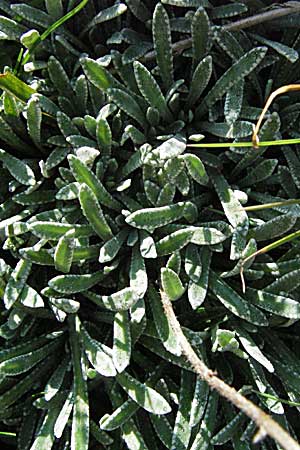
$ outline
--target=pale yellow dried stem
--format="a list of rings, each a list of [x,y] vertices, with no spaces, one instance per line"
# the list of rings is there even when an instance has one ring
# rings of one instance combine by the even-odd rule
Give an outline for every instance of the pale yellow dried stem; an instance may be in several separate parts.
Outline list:
[[[181,345],[182,351],[195,373],[202,379],[212,388],[246,414],[249,418],[255,422],[260,432],[256,438],[262,439],[264,435],[268,435],[279,443],[284,450],[300,450],[299,444],[274,420],[257,406],[219,378],[217,377],[216,373],[209,369],[203,361],[201,361],[186,338],[176,317],[171,302],[165,293],[161,290],[161,299],[166,316]]]
[[[289,85],[283,86],[274,91],[268,98],[264,107],[261,113],[257,123],[254,129],[252,137],[252,143],[254,148],[259,148],[259,142],[258,133],[264,117],[271,104],[275,98],[279,95],[289,92],[294,91],[299,91],[300,89],[300,84],[291,84]]]

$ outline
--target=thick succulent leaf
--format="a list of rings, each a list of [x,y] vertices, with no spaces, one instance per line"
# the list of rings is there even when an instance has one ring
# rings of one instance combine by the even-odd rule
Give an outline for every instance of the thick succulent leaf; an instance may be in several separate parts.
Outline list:
[[[166,414],[170,412],[171,408],[166,400],[156,391],[152,388],[140,382],[133,377],[129,375],[125,372],[121,373],[123,374],[118,374],[116,378],[118,382],[125,391],[129,396],[133,400],[143,408],[147,411],[154,414]]]
[[[213,436],[212,441],[213,445],[222,445],[228,442],[228,441],[232,439],[232,438],[236,432],[241,426],[245,420],[245,416],[244,416],[243,412],[239,412],[229,423],[227,423],[225,427],[220,430],[217,434]]]
[[[60,341],[57,340],[44,346],[29,353],[26,353],[19,356],[14,357],[0,363],[0,369],[2,374],[6,376],[13,376],[21,374],[28,371],[46,357],[52,352],[60,345]]]
[[[42,113],[38,98],[35,98],[33,95],[28,102],[27,109],[27,124],[28,132],[30,136],[35,143],[39,144],[41,140],[41,129]]]

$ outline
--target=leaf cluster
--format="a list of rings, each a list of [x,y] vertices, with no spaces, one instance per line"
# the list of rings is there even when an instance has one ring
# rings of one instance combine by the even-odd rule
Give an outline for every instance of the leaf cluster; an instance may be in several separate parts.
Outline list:
[[[159,294],[162,289],[172,301],[182,329],[198,355],[229,384],[233,384],[299,439],[300,376],[299,349],[300,247],[296,239],[268,254],[247,260],[243,271],[248,287],[244,295],[238,278],[243,261],[260,247],[299,228],[300,208],[298,204],[246,211],[243,206],[279,202],[300,196],[300,147],[205,149],[188,147],[189,141],[248,141],[265,99],[279,85],[299,82],[300,35],[298,22],[284,18],[254,30],[230,31],[224,26],[269,7],[271,2],[219,2],[215,0],[127,0],[120,2],[37,0],[20,3],[1,0],[0,5],[0,87],[2,91],[0,106],[0,292],[0,439],[11,448],[22,450],[61,449],[81,450],[100,449],[252,449],[255,425],[195,376],[181,352],[180,342],[165,317]],[[284,138],[299,138],[300,110],[299,94],[277,98],[260,132],[260,142]],[[254,447],[269,450],[279,448],[269,439]],[[191,38],[191,46],[174,51],[174,45]]]

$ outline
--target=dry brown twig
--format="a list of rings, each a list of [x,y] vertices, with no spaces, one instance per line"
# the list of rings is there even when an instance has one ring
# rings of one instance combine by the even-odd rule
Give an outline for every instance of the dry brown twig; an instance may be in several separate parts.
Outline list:
[[[299,444],[274,420],[257,406],[219,378],[212,370],[208,368],[204,362],[200,360],[185,336],[182,331],[180,324],[177,319],[173,309],[172,304],[165,292],[161,291],[161,298],[165,314],[180,343],[183,353],[196,374],[202,379],[213,389],[229,401],[256,423],[258,428],[258,432],[254,438],[254,442],[256,443],[265,437],[269,436],[279,443],[284,450],[300,450]]]

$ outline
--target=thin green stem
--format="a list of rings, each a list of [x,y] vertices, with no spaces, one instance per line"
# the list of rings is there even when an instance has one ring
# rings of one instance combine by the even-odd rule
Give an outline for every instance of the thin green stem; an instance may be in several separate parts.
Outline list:
[[[202,148],[227,148],[234,147],[232,148],[245,147],[253,147],[253,146],[252,142],[233,142],[231,143],[207,143],[191,144],[187,144],[187,147]],[[300,139],[298,138],[296,139],[287,139],[283,140],[269,141],[259,142],[258,146],[261,147],[270,146],[291,145],[296,144],[300,144]]]
[[[251,390],[254,394],[255,393],[260,396],[271,399],[275,401],[280,402],[286,404],[290,406],[300,406],[300,404],[299,402],[295,402],[287,400],[280,398],[277,397],[272,395],[260,392],[253,389]]]

